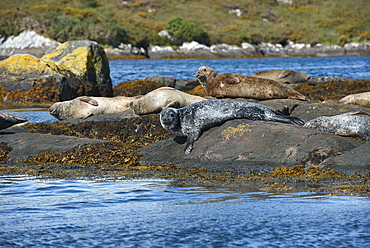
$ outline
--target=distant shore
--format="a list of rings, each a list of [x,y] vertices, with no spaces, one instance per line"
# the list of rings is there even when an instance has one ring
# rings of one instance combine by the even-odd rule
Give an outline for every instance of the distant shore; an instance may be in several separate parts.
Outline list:
[[[335,45],[311,44],[301,44],[288,41],[286,45],[267,43],[263,42],[257,45],[247,43],[243,43],[239,45],[218,44],[209,46],[194,41],[186,42],[176,48],[169,46],[149,46],[146,50],[137,48],[129,44],[122,44],[115,48],[106,48],[105,51],[109,60],[129,60],[152,59],[208,59],[231,58],[258,58],[281,57],[325,57],[348,56],[370,56],[370,43],[348,43],[343,46]],[[0,40],[0,60],[3,60],[15,54],[30,54],[36,57],[40,57],[55,50],[61,43],[40,35],[33,31],[25,31],[16,36],[12,36],[4,40]]]

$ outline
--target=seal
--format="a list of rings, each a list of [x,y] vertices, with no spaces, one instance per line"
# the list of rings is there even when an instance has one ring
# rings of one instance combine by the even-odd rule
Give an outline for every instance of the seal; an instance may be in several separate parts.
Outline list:
[[[269,79],[285,84],[293,84],[300,83],[308,81],[311,77],[310,75],[305,72],[293,71],[294,70],[284,69],[278,69],[280,70],[261,71],[250,75],[256,77]]]
[[[178,108],[183,107],[196,102],[207,100],[206,98],[188,94],[170,87],[162,87],[148,93],[142,97],[137,99],[133,100],[130,105],[133,110],[139,115],[151,113],[159,113],[163,109],[167,107],[174,107]]]
[[[166,108],[161,111],[160,116],[160,120],[161,124],[167,131],[180,137],[187,137],[187,143],[184,152],[186,156],[191,152],[194,142],[201,136],[202,132],[212,127],[220,125],[229,120],[236,119],[242,119],[268,121],[279,122],[297,125],[304,125],[304,121],[296,117],[286,116],[267,107],[261,104],[243,101],[213,100],[208,100],[195,103],[179,109],[171,108]]]
[[[122,96],[112,97],[95,97],[81,96],[72,100],[60,102],[55,103],[48,109],[49,113],[59,120],[78,119],[83,119],[87,118],[91,116],[103,114],[116,113],[124,111],[130,108],[130,104],[132,100],[136,99],[138,97],[126,97]]]
[[[367,141],[370,141],[370,113],[362,111],[356,111],[328,117],[326,116],[319,117],[315,119],[309,121],[305,123],[304,127],[312,128],[317,130],[336,134],[341,136],[352,137],[360,138]]]
[[[370,92],[362,92],[364,93],[351,94],[346,96],[339,100],[340,103],[349,104],[358,105],[366,107],[370,107]]]
[[[207,66],[202,66],[197,71],[196,76],[204,89],[209,95],[217,97],[237,97],[252,98],[260,100],[273,99],[295,99],[307,101],[308,100],[305,96],[291,88],[288,87],[278,82],[268,79],[260,78],[249,76],[230,73],[217,73]]]
[[[0,113],[0,130],[3,129],[10,127],[17,124],[23,123],[28,121],[28,120],[22,117],[15,116],[8,114],[4,113]]]

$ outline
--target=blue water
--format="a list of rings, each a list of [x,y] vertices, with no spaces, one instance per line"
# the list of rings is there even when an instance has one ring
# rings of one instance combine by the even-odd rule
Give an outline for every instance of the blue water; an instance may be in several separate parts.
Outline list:
[[[178,187],[173,181],[147,179],[140,181],[114,180],[96,181],[43,181],[25,176],[0,177],[0,247],[337,247],[370,247],[370,198],[336,196],[302,192],[284,194],[253,189],[233,190],[221,188],[189,187]],[[282,58],[260,59],[184,60],[110,61],[111,75],[114,85],[124,81],[154,76],[163,76],[186,79],[192,79],[198,67],[206,65],[218,72],[231,72],[243,74],[251,74],[258,71],[277,69],[289,69],[308,72],[313,77],[325,77],[370,78],[370,57],[339,57],[337,58]],[[1,111],[28,118],[32,122],[50,122],[56,120],[44,109],[1,110]]]
[[[370,78],[370,57],[366,56],[364,57],[324,57],[302,58],[274,58],[252,59],[195,59],[173,60],[147,60],[125,61],[110,61],[111,77],[114,85],[124,81],[156,76],[163,76],[184,79],[191,79],[195,78],[195,74],[197,69],[202,66],[210,66],[214,71],[222,73],[227,72],[249,75],[259,71],[281,69],[288,69],[305,72],[314,77],[341,77],[357,79],[362,78]]]
[[[119,181],[49,181],[31,180],[24,177],[2,178],[0,180],[0,247],[241,247],[369,247],[370,241],[370,198],[331,196],[312,193],[297,193],[281,194],[269,192],[235,191],[219,188],[189,187],[177,187],[165,180]]]

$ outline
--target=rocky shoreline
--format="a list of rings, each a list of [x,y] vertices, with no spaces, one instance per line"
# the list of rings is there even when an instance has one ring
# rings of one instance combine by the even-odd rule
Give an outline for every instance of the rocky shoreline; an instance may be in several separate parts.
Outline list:
[[[261,189],[289,191],[313,191],[340,194],[370,196],[370,146],[365,140],[341,136],[304,127],[285,124],[243,120],[232,120],[206,131],[195,144],[192,153],[186,157],[183,153],[184,140],[179,140],[162,128],[157,113],[138,115],[131,109],[119,113],[98,115],[86,118],[46,123],[29,123],[0,130],[0,176],[26,174],[46,179],[121,178],[163,178],[175,180],[179,184],[216,185],[222,187],[256,187]],[[107,61],[99,46],[92,41],[64,43],[54,52],[38,59],[26,55],[30,60],[40,63],[41,72],[38,79],[34,73],[31,79],[24,74],[29,64],[11,64],[4,60],[0,67],[11,76],[0,83],[2,88],[1,94],[4,104],[28,106],[35,104],[50,105],[54,102],[93,92],[96,85],[106,90],[107,95],[138,96],[164,86],[169,86],[188,93],[204,96],[205,92],[193,81],[169,78],[150,78],[124,82],[113,88],[107,74]],[[305,82],[289,86],[307,96],[310,102],[286,99],[260,100],[238,98],[237,100],[257,102],[288,115],[298,117],[306,121],[322,116],[331,116],[347,112],[361,111],[370,112],[368,107],[323,101],[337,101],[348,94],[368,91],[370,79],[312,78]],[[76,57],[82,62],[77,68],[69,66]],[[22,55],[9,58],[13,61],[24,61]],[[49,93],[51,84],[54,94],[47,98],[45,93]],[[55,80],[46,81],[57,77],[60,81],[55,86]],[[87,78],[91,81],[85,85],[81,83]],[[20,83],[14,84],[14,78],[18,78]],[[36,91],[38,97],[32,98]],[[45,63],[49,64],[46,70]]]
[[[104,49],[109,59],[117,59],[121,60],[130,59],[174,59],[197,58],[236,58],[271,57],[294,57],[317,56],[365,56],[370,54],[370,43],[349,43],[342,46],[337,45],[307,44],[297,44],[288,40],[284,46],[280,44],[262,43],[256,45],[248,43],[243,43],[239,46],[224,44],[219,44],[208,46],[194,42],[186,42],[177,48],[166,46],[149,46],[147,51],[134,47],[130,44],[122,44],[116,48]],[[24,31],[17,36],[12,36],[5,39],[0,39],[0,60],[5,59],[15,54],[29,54],[40,57],[55,50],[61,43],[52,40],[33,31]]]

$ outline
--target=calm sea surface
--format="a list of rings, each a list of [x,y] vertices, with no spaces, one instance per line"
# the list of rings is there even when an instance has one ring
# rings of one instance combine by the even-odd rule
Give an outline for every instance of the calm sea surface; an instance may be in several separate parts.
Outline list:
[[[284,194],[266,191],[260,192],[253,189],[238,191],[221,188],[189,187],[180,187],[171,181],[150,179],[137,181],[122,180],[86,181],[44,181],[22,175],[0,177],[0,247],[370,247],[370,198],[336,196],[302,192]],[[125,81],[153,76],[165,76],[186,79],[192,79],[198,67],[206,65],[218,72],[232,72],[242,74],[251,74],[258,71],[284,68],[308,72],[313,77],[325,77],[370,78],[370,57],[340,57],[336,58],[289,58],[255,59],[189,60],[110,61],[112,79],[114,84]],[[57,121],[43,109],[18,109],[1,111],[28,118],[32,122]]]

